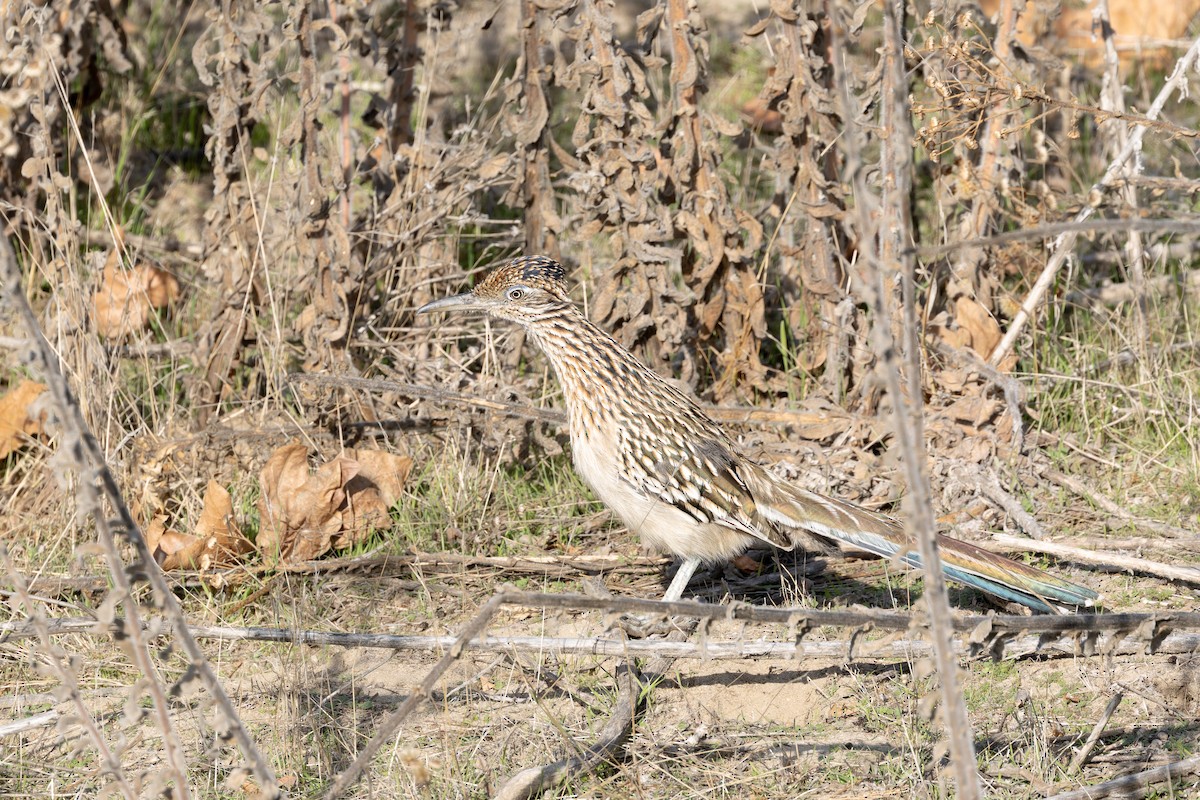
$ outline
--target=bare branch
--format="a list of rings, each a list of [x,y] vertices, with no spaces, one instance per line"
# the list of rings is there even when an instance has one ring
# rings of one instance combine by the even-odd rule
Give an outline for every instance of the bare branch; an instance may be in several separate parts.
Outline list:
[[[419,705],[430,697],[439,679],[461,654],[463,647],[480,633],[503,604],[506,596],[502,593],[497,593],[468,621],[445,654],[428,674],[419,686],[406,699],[402,705],[382,722],[379,729],[351,764],[331,784],[323,796],[328,800],[338,797],[358,780],[376,753],[389,741],[406,719]]]
[[[952,619],[936,536],[924,445],[921,368],[915,296],[915,260],[907,254],[913,235],[908,186],[912,176],[912,133],[902,27],[905,16],[904,0],[895,0],[884,5],[884,59],[881,126],[888,132],[882,141],[881,172],[885,177],[882,197],[875,196],[866,178],[863,135],[850,95],[848,76],[843,71],[838,81],[843,116],[847,125],[845,174],[854,186],[858,219],[859,253],[867,268],[866,290],[873,313],[870,332],[871,343],[884,372],[893,411],[893,426],[904,465],[909,490],[906,526],[917,542],[926,579],[924,599],[928,612],[941,691],[942,709],[960,799],[977,800],[981,792],[971,729],[959,684],[952,640]],[[893,326],[893,287],[898,282],[901,288],[903,329],[904,381]],[[835,66],[844,70],[842,42],[835,36]]]
[[[989,360],[993,365],[997,365],[1008,355],[1028,320],[1037,310],[1050,286],[1072,252],[1077,236],[1076,232],[1067,232],[1058,236],[1052,245],[1053,253]],[[1072,222],[1083,222],[1089,218],[1102,200],[1104,190],[1125,173],[1126,162],[1140,149],[1146,126],[1139,124],[1133,128],[1121,150],[1109,165],[1101,179],[1094,184],[1089,194],[1089,202],[1073,218]],[[1170,97],[1175,93],[1183,90],[1188,75],[1200,54],[1200,36],[1179,60],[1145,115],[1152,120],[1157,119]]]
[[[1195,774],[1200,771],[1200,756],[1193,756],[1174,763],[1072,791],[1055,795],[1048,800],[1097,800],[1108,797],[1130,798],[1144,795],[1152,785]]]
[[[631,733],[640,703],[639,697],[643,682],[642,677],[630,663],[621,665],[617,673],[618,697],[610,712],[606,723],[593,744],[580,752],[546,765],[524,769],[509,778],[493,796],[495,800],[526,800],[566,781],[575,775],[590,772],[620,750]],[[665,659],[668,663],[673,659]]]
[[[1110,568],[1116,571],[1130,571],[1153,575],[1169,580],[1200,584],[1200,568],[1172,565],[1141,558],[1110,553],[1096,553],[1092,551],[1048,541],[1034,541],[995,532],[992,537],[995,542],[1004,547],[1020,551],[1049,554],[1063,559]]]
[[[504,605],[544,610],[592,611],[686,617],[712,621],[731,620],[787,626],[801,632],[823,627],[869,628],[878,630],[903,631],[922,627],[920,614],[860,608],[847,610],[757,606],[739,602],[719,605],[687,600],[668,602],[631,597],[595,597],[581,594],[504,591]],[[974,632],[985,624],[992,635],[1098,633],[1127,631],[1153,624],[1165,629],[1200,630],[1200,612],[1173,611],[1146,613],[1101,613],[1028,616],[997,614],[961,616],[951,620],[955,632]],[[283,631],[277,634],[264,634],[264,639],[309,644],[334,644],[343,636],[377,636],[373,634],[346,634],[303,632],[286,629],[189,626],[190,631]],[[80,632],[89,625],[95,627],[95,620],[60,620],[51,624],[67,626],[55,633]],[[29,636],[30,632],[25,623],[2,623],[0,634],[11,636]],[[347,646],[368,646],[365,641]],[[1011,537],[1022,543],[1027,540]]]
[[[1200,634],[1171,632],[1148,643],[1143,632],[1149,627],[1158,630],[1200,628],[1200,614],[1185,615],[1123,614],[1119,615],[1080,615],[1071,619],[1088,621],[1094,626],[1065,629],[1053,623],[1057,617],[974,617],[963,620],[962,632],[987,631],[971,641],[954,640],[955,651],[962,656],[1015,660],[1031,657],[1071,656],[1077,657],[1152,654],[1165,655],[1200,651]],[[516,653],[612,657],[653,657],[706,660],[775,659],[904,660],[932,656],[932,646],[928,641],[910,638],[869,640],[859,637],[820,641],[797,636],[788,641],[753,640],[690,642],[645,639],[637,640],[597,637],[485,636],[462,644],[463,652]],[[444,653],[455,645],[460,637],[332,632],[276,628],[196,625],[189,628],[196,638],[229,641],[260,641],[330,647],[367,648],[414,652]],[[46,627],[49,635],[97,633],[96,621],[91,619],[50,620]],[[0,624],[0,640],[24,638],[39,635],[29,622]],[[768,623],[791,629],[808,630],[807,620],[802,617]],[[1102,647],[1082,647],[1080,642],[1095,641],[1106,631],[1116,634]],[[1007,623],[1015,618],[1036,623],[1021,630],[1008,630]],[[549,595],[570,601],[571,596]]]
[[[1117,692],[1110,700],[1101,716],[1096,723],[1087,739],[1073,758],[1068,768],[1068,773],[1077,774],[1087,762],[1091,754],[1102,735],[1106,726],[1124,697],[1123,692]]]

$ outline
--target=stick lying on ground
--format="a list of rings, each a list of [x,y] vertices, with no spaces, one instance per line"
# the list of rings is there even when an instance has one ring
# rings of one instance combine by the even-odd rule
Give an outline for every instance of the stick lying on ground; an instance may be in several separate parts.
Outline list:
[[[720,660],[763,658],[794,660],[813,658],[851,661],[861,659],[913,659],[931,655],[931,643],[918,638],[890,636],[869,641],[857,633],[846,639],[810,640],[794,635],[790,641],[746,640],[691,642],[597,637],[485,636],[461,644],[461,651],[600,656],[604,657],[655,656],[677,659]],[[957,655],[1012,660],[1035,656],[1043,657],[1064,656],[1079,657],[1129,655],[1148,653],[1159,655],[1190,653],[1200,650],[1200,634],[1178,632],[1173,628],[1200,627],[1200,620],[1192,620],[1191,626],[1153,614],[1119,616],[1141,620],[1139,624],[1083,629],[1015,633],[1004,630],[1005,617],[994,617],[1000,627],[986,630],[987,638],[958,638],[954,643]],[[192,625],[188,627],[194,638],[233,641],[260,641],[321,646],[441,653],[455,646],[459,637],[449,636],[330,632],[278,628]],[[50,635],[99,634],[94,618],[49,621],[47,631]],[[0,642],[39,635],[30,623],[0,623]],[[1143,627],[1152,623],[1170,631],[1159,630],[1148,640]],[[1103,631],[1113,634],[1101,643],[1098,638]],[[780,620],[775,623],[790,628],[790,621]],[[146,621],[146,628],[153,627],[155,620]]]

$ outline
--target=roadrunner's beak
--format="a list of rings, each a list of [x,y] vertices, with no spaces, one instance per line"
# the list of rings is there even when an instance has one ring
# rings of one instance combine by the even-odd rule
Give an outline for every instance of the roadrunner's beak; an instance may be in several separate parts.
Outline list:
[[[422,314],[438,310],[457,311],[476,310],[480,311],[485,310],[484,304],[480,302],[473,292],[468,292],[450,296],[430,302],[417,309],[416,314]]]

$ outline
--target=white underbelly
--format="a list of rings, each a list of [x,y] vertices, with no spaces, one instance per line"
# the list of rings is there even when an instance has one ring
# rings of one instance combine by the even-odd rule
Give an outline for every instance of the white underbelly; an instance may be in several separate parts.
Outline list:
[[[612,437],[572,435],[572,447],[576,468],[600,500],[612,510],[630,530],[640,535],[646,545],[660,552],[669,553],[685,558],[697,557],[712,562],[728,559],[740,553],[752,542],[752,538],[722,525],[699,522],[683,511],[668,503],[641,493],[619,475],[620,459],[615,451],[615,444],[607,445],[600,440]]]

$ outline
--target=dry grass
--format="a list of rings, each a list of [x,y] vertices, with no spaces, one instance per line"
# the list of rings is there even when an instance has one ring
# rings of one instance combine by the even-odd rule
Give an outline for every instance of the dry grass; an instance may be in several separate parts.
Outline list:
[[[1200,550],[1200,357],[1194,233],[1084,231],[1008,358],[986,364],[1047,262],[1048,236],[958,244],[1071,219],[1090,203],[1094,218],[1194,222],[1198,87],[1170,95],[1162,121],[1144,117],[1166,76],[1128,59],[1060,70],[1050,50],[1007,43],[1020,19],[932,16],[907,20],[905,64],[914,122],[912,192],[888,196],[878,12],[831,27],[820,16],[761,17],[750,5],[680,16],[686,4],[666,1],[637,21],[583,1],[561,15],[524,3],[492,7],[232,5],[219,16],[130,2],[122,15],[84,0],[0,4],[10,55],[0,55],[0,211],[21,262],[22,286],[138,523],[194,529],[210,479],[229,488],[242,531],[258,533],[258,473],[274,448],[298,437],[324,462],[363,445],[412,455],[416,465],[390,525],[338,558],[416,551],[478,557],[616,554],[629,565],[599,578],[566,568],[547,575],[464,561],[378,569],[276,569],[253,557],[215,581],[194,576],[171,591],[191,623],[453,635],[501,583],[541,592],[597,591],[650,598],[662,590],[662,572],[595,502],[572,470],[546,364],[510,330],[417,324],[411,312],[512,252],[547,251],[568,263],[591,315],[654,366],[717,406],[749,453],[807,487],[875,507],[895,507],[907,489],[870,333],[875,322],[861,261],[874,245],[844,174],[856,159],[864,190],[890,197],[914,218],[914,241],[894,242],[896,263],[913,252],[933,507],[960,537],[988,543],[988,530],[1026,531],[978,482],[987,475],[1051,535],[1098,549],[1188,565]],[[863,658],[848,662],[682,661],[657,680],[623,758],[565,785],[562,794],[602,797],[942,797],[954,794],[929,663]],[[155,677],[137,666],[137,648],[106,635],[0,639],[0,725],[54,711],[54,721],[0,737],[0,795],[90,797],[117,779],[116,793],[134,797],[172,780],[165,742],[179,741],[193,796],[258,797],[212,693],[193,685],[194,659],[162,637],[144,647]],[[1036,797],[1188,757],[1200,739],[1195,655],[964,662],[959,676],[986,790],[998,797]],[[460,659],[352,796],[488,796],[518,769],[554,760],[591,740],[614,704],[614,658],[475,654]],[[241,642],[204,642],[204,651],[247,731],[289,792],[313,796],[343,769],[434,662],[433,655]],[[11,620],[166,614],[163,597],[135,578],[133,593],[35,579],[109,575],[92,522],[118,513],[110,504],[91,512],[69,430],[34,413],[36,425],[0,463],[5,596]],[[764,580],[730,566],[712,571],[709,598],[811,607],[910,607],[923,582],[880,562],[834,561],[820,573],[762,552]],[[1048,561],[1045,566],[1101,590],[1113,611],[1194,609],[1196,586]],[[151,266],[179,283],[160,305],[135,286],[116,330],[94,312],[108,266],[124,275]],[[596,636],[610,622],[598,614],[503,610],[492,633]],[[0,394],[36,373],[16,316],[0,316]],[[1139,161],[1107,190],[1093,190],[1137,123],[1148,123]],[[1116,691],[1125,695],[1087,764],[1073,772],[1071,760]],[[709,628],[709,639],[779,634],[728,622]],[[950,587],[957,609],[988,611],[986,597]],[[1164,798],[1198,791],[1188,777],[1155,788]],[[356,389],[352,377],[390,380],[386,390]],[[849,116],[862,132],[861,147],[844,138]]]

